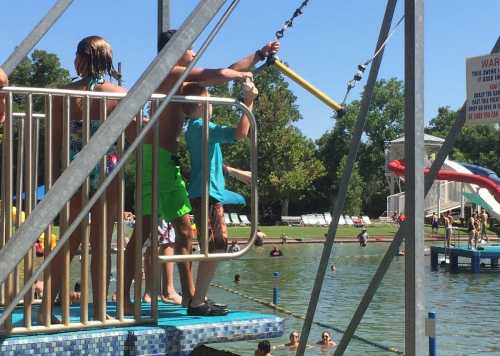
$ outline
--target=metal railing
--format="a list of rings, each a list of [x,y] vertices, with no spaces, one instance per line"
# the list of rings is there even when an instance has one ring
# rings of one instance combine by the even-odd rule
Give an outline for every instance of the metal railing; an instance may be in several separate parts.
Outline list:
[[[106,187],[115,191],[112,199],[106,194],[99,195],[103,190],[101,185],[93,194],[90,189],[90,178],[102,185],[106,176],[107,155],[106,154],[72,199],[65,204],[57,219],[45,227],[44,235],[38,238],[44,242],[44,256],[37,261],[32,247],[19,266],[15,266],[1,287],[1,301],[4,307],[2,319],[8,314],[0,333],[6,334],[76,329],[90,327],[154,322],[157,318],[156,303],[152,303],[151,315],[141,315],[140,309],[130,318],[124,316],[124,252],[125,248],[123,220],[125,178],[122,164],[113,182]],[[7,113],[4,125],[2,151],[2,196],[1,211],[2,233],[0,241],[0,251],[13,236],[13,232],[23,225],[23,212],[27,219],[37,205],[39,186],[43,184],[48,192],[58,172],[55,167],[60,164],[61,172],[69,165],[71,148],[79,138],[82,142],[80,150],[90,141],[94,125],[103,123],[91,118],[98,113],[99,121],[105,121],[110,111],[126,94],[38,88],[7,87],[0,91],[7,96]],[[215,260],[236,258],[248,252],[256,238],[257,216],[257,135],[255,117],[245,105],[233,99],[212,97],[174,96],[171,101],[179,103],[197,103],[232,106],[245,112],[250,121],[251,158],[250,163],[252,173],[251,190],[251,231],[246,248],[236,253],[208,253],[208,242],[201,254],[161,257],[160,261]],[[70,318],[70,261],[81,241],[80,278],[81,282],[80,315],[78,323]],[[116,319],[107,320],[107,274],[110,268],[110,245],[112,230],[115,223],[117,227],[116,242],[117,247],[116,258]],[[33,278],[44,272],[44,301],[38,311],[42,317],[44,325],[32,325]],[[136,227],[138,236],[142,236],[142,194],[141,190],[142,142],[135,151],[137,170],[136,200],[137,220]],[[91,236],[97,236],[97,242],[92,248],[98,267],[99,275],[93,275],[94,280],[94,320],[89,320],[89,263]],[[156,202],[158,196],[157,179],[159,127],[157,123],[153,130],[153,192],[152,201]],[[202,222],[200,239],[207,241],[208,183],[208,170],[204,176]],[[53,290],[59,289],[62,313],[61,325],[51,323]],[[19,295],[23,296],[23,326],[14,326],[10,314],[19,302]],[[141,295],[142,287],[141,279],[142,257],[140,252],[135,261],[135,296]],[[202,140],[204,168],[208,169],[208,111],[204,112],[204,128],[206,132]],[[166,96],[162,94],[153,94],[147,106],[153,116]],[[137,140],[145,137],[143,123],[144,111],[140,110],[135,121]],[[115,146],[118,157],[122,157],[125,149],[125,131],[119,138]],[[62,282],[59,288],[54,287],[54,268],[59,270]],[[156,245],[157,219],[152,219],[152,246]],[[54,228],[58,223],[60,239],[52,249]],[[71,132],[71,125],[81,125],[81,137],[75,137],[75,131]],[[95,230],[92,235],[89,219],[89,209]],[[128,247],[141,250],[141,239],[137,239],[137,245]],[[152,260],[157,259],[157,251],[151,248]],[[74,232],[68,228],[76,224],[80,228]],[[155,216],[157,209],[154,202],[151,215]],[[41,262],[40,268],[34,271],[34,265]],[[60,137],[54,135],[59,127],[61,131]],[[56,260],[62,264],[54,267]],[[61,142],[54,147],[54,141]],[[13,112],[21,109],[25,112]]]
[[[425,216],[429,216],[433,214],[433,212],[443,212],[461,207],[462,195],[462,189],[463,183],[459,182],[445,181],[435,181],[425,198],[424,205]],[[404,212],[405,202],[405,193],[403,192],[387,196],[387,206],[388,216],[393,213]]]

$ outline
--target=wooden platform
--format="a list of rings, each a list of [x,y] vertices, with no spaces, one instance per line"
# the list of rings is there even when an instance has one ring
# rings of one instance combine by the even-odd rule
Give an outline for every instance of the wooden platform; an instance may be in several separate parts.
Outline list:
[[[0,355],[23,355],[27,354],[40,355],[151,355],[187,355],[198,345],[209,343],[226,342],[280,337],[283,333],[283,319],[271,314],[261,314],[244,311],[232,311],[228,315],[220,317],[199,317],[187,316],[185,308],[175,305],[159,302],[159,320],[157,325],[134,326],[87,330],[38,335],[20,335],[0,338]],[[13,314],[13,321],[15,325],[22,326],[22,308],[18,308]],[[76,322],[79,318],[79,305],[71,305],[71,320]],[[107,313],[113,314],[114,303],[108,303]],[[37,313],[38,306],[33,306],[33,315]],[[145,311],[151,308],[144,303],[143,307]],[[91,305],[88,312],[92,315]]]
[[[448,248],[435,246],[431,247],[431,271],[437,271],[439,266],[439,255],[449,256],[449,270],[453,273],[457,273],[464,269],[459,269],[459,256],[468,259],[470,264],[470,270],[474,273],[481,273],[481,259],[488,259],[491,270],[496,270],[500,271],[498,263],[500,255],[500,246],[494,245],[496,246],[490,246],[478,247],[478,249],[452,247]]]

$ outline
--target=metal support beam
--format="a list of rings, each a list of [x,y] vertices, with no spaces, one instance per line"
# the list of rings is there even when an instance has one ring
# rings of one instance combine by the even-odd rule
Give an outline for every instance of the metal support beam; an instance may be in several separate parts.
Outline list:
[[[64,205],[75,193],[93,169],[98,160],[102,157],[130,123],[143,104],[158,87],[183,54],[192,44],[224,4],[226,0],[204,0],[199,3],[178,31],[152,62],[105,122],[103,122],[99,129],[70,165],[62,174],[44,198],[22,226],[17,231],[14,238],[0,251],[0,281],[4,281],[6,277],[33,244],[48,224],[52,222]],[[174,93],[170,93],[162,104],[167,105]],[[115,171],[119,170],[127,157],[123,157]],[[105,188],[101,187],[95,194],[96,197],[103,192]],[[150,122],[150,128],[154,123],[152,118]],[[135,149],[132,145],[129,149]]]
[[[405,147],[405,156],[406,166],[405,177],[406,181],[405,202],[405,209],[407,220],[405,239],[405,354],[411,356],[423,355],[425,338],[424,327],[425,316],[424,297],[424,148],[424,27],[423,0],[405,0],[405,7]]]
[[[10,75],[16,67],[27,55],[40,40],[48,31],[74,0],[58,0],[41,21],[36,25],[28,36],[20,43],[2,66],[7,75]]]
[[[383,279],[383,278],[399,248],[405,234],[406,223],[403,223],[397,232],[374,275],[363,296],[340,342],[335,351],[335,356],[342,355],[347,347],[354,333],[357,328]],[[458,113],[457,118],[447,136],[443,145],[440,149],[428,173],[425,178],[425,195],[427,195],[436,177],[438,172],[455,143],[465,122],[465,104]],[[500,37],[499,37],[491,53],[500,52]]]
[[[302,330],[300,343],[297,352],[298,355],[304,355],[305,349],[319,298],[324,278],[329,261],[338,225],[339,217],[343,210],[349,182],[354,164],[361,141],[362,134],[367,121],[367,116],[384,51],[383,48],[380,53],[375,59],[372,64],[365,90],[363,96],[360,109],[351,141],[350,149],[345,168],[341,179],[340,186],[333,210],[332,219],[316,276],[306,316]],[[388,0],[375,51],[377,51],[384,42],[389,33],[397,0]]]

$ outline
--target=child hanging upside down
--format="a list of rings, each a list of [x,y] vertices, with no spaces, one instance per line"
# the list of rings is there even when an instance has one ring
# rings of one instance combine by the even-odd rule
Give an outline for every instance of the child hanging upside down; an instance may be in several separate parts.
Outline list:
[[[209,141],[208,146],[209,168],[210,175],[209,180],[209,210],[208,214],[209,234],[209,252],[227,252],[227,229],[224,219],[224,211],[223,207],[224,201],[225,183],[223,169],[223,159],[221,145],[234,143],[246,137],[251,126],[247,115],[243,114],[240,121],[236,127],[228,127],[209,122]],[[187,146],[191,159],[191,177],[189,189],[189,194],[197,227],[201,227],[201,214],[203,177],[202,166],[202,135],[204,106],[200,103],[183,105],[184,112],[189,119],[188,127],[185,134]],[[204,271],[204,274],[197,274],[205,281],[198,281],[197,285],[206,288],[202,291],[198,290],[188,306],[188,315],[226,315],[227,310],[208,305],[204,300],[207,293],[209,284],[213,277],[216,267],[216,261],[200,262],[199,271]],[[244,103],[252,110],[253,101],[258,92],[249,78],[243,85]],[[182,93],[184,95],[209,96],[207,89],[195,83],[185,84]],[[204,240],[198,235],[199,242],[202,250],[204,250]],[[211,117],[211,104],[208,111]]]

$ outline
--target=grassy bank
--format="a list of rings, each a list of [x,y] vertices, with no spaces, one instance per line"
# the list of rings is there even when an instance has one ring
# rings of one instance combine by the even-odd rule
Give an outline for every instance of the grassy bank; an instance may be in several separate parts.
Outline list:
[[[264,232],[269,238],[280,238],[284,234],[291,238],[316,239],[324,237],[328,230],[328,227],[298,226],[259,226],[260,230]],[[380,224],[367,227],[369,235],[374,237],[377,236],[390,237],[394,236],[398,228],[399,227],[392,224]],[[351,237],[355,238],[361,230],[360,228],[348,226],[339,226],[337,233],[337,237]],[[229,237],[235,237],[244,238],[250,235],[250,227],[229,227]],[[467,231],[463,228],[457,228],[456,231],[461,236],[467,236]],[[425,225],[425,232],[427,236],[431,236],[432,231],[430,225]],[[444,238],[445,233],[444,228],[440,228],[437,235]],[[496,236],[496,232],[490,231],[487,233],[491,236]]]

